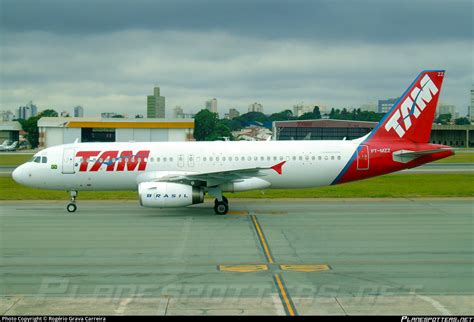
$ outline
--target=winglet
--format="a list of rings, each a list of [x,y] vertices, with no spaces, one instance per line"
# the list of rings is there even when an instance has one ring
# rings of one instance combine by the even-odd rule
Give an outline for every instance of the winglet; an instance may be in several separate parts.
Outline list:
[[[277,173],[281,175],[282,173],[282,167],[286,162],[287,161],[283,161],[271,167],[271,169],[275,170]]]

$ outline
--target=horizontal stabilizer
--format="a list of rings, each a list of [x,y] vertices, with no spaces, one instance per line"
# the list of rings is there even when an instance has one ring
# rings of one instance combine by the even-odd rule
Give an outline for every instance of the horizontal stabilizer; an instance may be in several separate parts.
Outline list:
[[[425,155],[454,150],[450,148],[437,148],[439,149],[434,149],[417,151],[401,150],[393,152],[393,160],[399,162],[403,163],[407,163],[417,158],[421,157]]]

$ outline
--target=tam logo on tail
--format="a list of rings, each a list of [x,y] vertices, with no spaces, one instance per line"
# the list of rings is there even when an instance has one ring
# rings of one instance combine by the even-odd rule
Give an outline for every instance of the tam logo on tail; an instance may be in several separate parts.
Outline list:
[[[394,129],[401,139],[404,136],[406,132],[412,125],[411,118],[412,114],[417,119],[425,108],[427,103],[431,101],[433,96],[437,94],[439,90],[427,74],[421,79],[421,89],[415,86],[411,92],[411,95],[404,100],[399,109],[396,110],[385,125],[385,129],[388,131]]]
[[[414,142],[424,143],[428,143],[439,95],[444,75],[444,71],[425,71],[420,74],[381,121],[371,136],[374,139],[395,140],[400,139],[407,139]]]

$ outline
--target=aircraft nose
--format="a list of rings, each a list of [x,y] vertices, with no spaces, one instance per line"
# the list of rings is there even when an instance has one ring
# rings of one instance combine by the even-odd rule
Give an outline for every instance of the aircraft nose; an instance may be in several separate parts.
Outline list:
[[[19,166],[14,171],[13,170],[12,177],[14,181],[20,184],[23,182],[23,172],[24,172],[22,168],[24,166]]]

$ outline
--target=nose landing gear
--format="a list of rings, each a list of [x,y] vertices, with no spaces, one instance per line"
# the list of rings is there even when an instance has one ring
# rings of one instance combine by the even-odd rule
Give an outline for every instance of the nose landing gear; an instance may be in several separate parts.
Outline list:
[[[71,199],[70,203],[68,203],[66,208],[68,212],[70,212],[71,213],[76,211],[77,210],[76,199],[77,195],[77,191],[69,191],[71,198]]]

